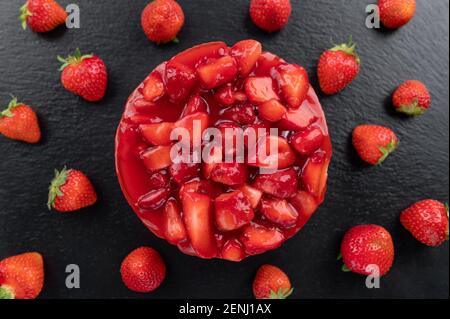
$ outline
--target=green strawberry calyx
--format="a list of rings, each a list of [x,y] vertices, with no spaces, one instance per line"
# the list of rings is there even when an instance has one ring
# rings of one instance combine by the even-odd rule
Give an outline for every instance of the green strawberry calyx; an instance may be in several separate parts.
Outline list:
[[[289,297],[292,293],[293,292],[293,288],[279,288],[277,292],[270,290],[269,297],[266,299],[285,299]]]
[[[62,65],[59,70],[62,71],[67,67],[70,65],[77,65],[81,63],[84,59],[91,58],[93,57],[93,54],[83,55],[82,55],[80,50],[78,47],[73,54],[65,58],[60,56],[57,57],[58,61],[62,63]]]
[[[356,51],[356,43],[353,42],[352,36],[350,36],[349,39],[348,43],[344,43],[342,44],[336,45],[328,51],[334,52],[338,52],[341,51],[353,56],[358,64],[362,63],[361,62],[360,58]]]
[[[6,285],[2,285],[1,287],[0,285],[0,300],[5,299],[15,299],[15,295],[14,295],[12,287]]]
[[[351,270],[344,262],[341,267],[341,270],[344,272],[351,272]],[[342,253],[338,253],[340,254],[338,255],[337,260],[342,260],[343,256],[342,258]]]
[[[412,103],[408,104],[404,104],[397,108],[397,112],[403,113],[412,116],[418,116],[424,114],[427,110],[427,108],[425,108],[419,105],[419,103],[418,99],[414,99],[414,100]]]
[[[21,25],[24,31],[27,27],[27,18],[32,16],[32,14],[29,10],[27,4],[27,3],[20,8],[20,12],[19,19],[21,21]]]
[[[379,149],[382,154],[381,158],[378,160],[377,165],[379,165],[383,163],[389,155],[395,151],[398,147],[399,143],[396,139],[393,138],[385,147],[379,147]]]
[[[8,107],[4,110],[0,112],[0,118],[5,117],[13,117],[12,109],[25,104],[18,102],[18,101],[16,97],[12,97],[12,99],[8,105]]]
[[[66,183],[69,171],[65,166],[61,171],[55,170],[55,176],[50,185],[49,190],[47,206],[50,211],[57,197],[63,196],[64,195],[60,188]]]

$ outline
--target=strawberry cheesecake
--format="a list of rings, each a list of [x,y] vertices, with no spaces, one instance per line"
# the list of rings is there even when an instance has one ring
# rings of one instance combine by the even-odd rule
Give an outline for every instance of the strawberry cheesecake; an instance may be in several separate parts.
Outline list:
[[[199,45],[185,51],[156,67],[130,96],[117,131],[116,142],[116,168],[122,190],[128,202],[143,223],[157,236],[176,246],[185,253],[207,259],[218,258],[236,261],[277,248],[301,229],[324,200],[326,189],[328,168],[332,153],[331,143],[323,111],[304,68],[287,62],[274,54],[263,51],[260,43],[253,40],[244,40],[231,47],[220,41]],[[220,144],[213,138],[219,136]]]

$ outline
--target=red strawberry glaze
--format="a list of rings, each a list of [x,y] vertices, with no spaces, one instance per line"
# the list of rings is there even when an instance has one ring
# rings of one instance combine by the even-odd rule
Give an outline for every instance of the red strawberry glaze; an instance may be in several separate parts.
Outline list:
[[[230,67],[233,56],[231,49],[224,42],[213,42],[200,45],[185,51],[155,68],[130,96],[117,131],[116,142],[116,170],[122,190],[128,202],[141,220],[155,235],[176,245],[184,253],[204,258],[222,258],[235,261],[276,248],[299,231],[312,215],[315,208],[323,202],[326,189],[327,168],[331,159],[332,149],[324,113],[313,89],[310,85],[306,97],[298,109],[290,107],[285,93],[274,78],[274,69],[289,63],[270,53],[264,51],[254,64],[255,53],[250,54],[247,65],[254,66],[245,78]],[[267,127],[278,128],[284,151],[292,151],[296,161],[287,168],[283,167],[278,174],[273,174],[274,181],[267,177],[257,179],[260,170],[253,165],[239,164],[238,175],[230,181],[219,170],[227,167],[220,164],[199,164],[202,170],[190,167],[167,167],[165,154],[166,145],[152,145],[141,129],[143,125],[167,122],[179,126],[185,122],[180,120],[191,114],[202,119],[208,114],[208,120],[201,123],[212,127]],[[248,97],[245,86],[247,77],[263,77],[265,86],[272,76],[273,82],[271,97],[279,102],[288,110],[280,121],[269,122],[259,115],[254,97]],[[238,216],[249,216],[252,220],[242,219],[234,230],[223,231],[217,226],[215,198],[230,192],[240,194],[231,202],[230,212],[241,207],[247,211]],[[274,222],[263,214],[261,207],[263,201],[267,203],[285,201],[290,204],[289,209],[298,210],[292,214],[294,220],[287,223]],[[151,81],[160,86],[162,81],[166,93],[150,101],[144,99],[144,86]],[[166,237],[168,230],[164,228],[175,223],[187,230],[185,237],[176,242]],[[140,200],[155,190],[162,190],[155,205],[156,210],[145,209],[145,205],[139,205]],[[147,159],[147,169],[142,155],[156,148],[163,156]],[[164,213],[167,202],[180,208],[179,215]],[[307,129],[320,130],[323,136],[321,140],[314,138],[317,134],[300,134]],[[221,104],[217,92],[224,92],[225,85],[228,96],[237,98],[228,99]],[[298,145],[308,145],[308,152],[297,152]],[[188,74],[175,74],[173,69],[188,70]],[[166,167],[156,172],[147,171],[149,167]],[[290,191],[278,191],[271,189],[282,185]],[[233,79],[225,84],[223,79],[235,73]],[[215,176],[219,183],[204,178],[209,175]],[[167,140],[158,138],[152,142],[163,144]],[[312,135],[314,141],[300,140]],[[292,181],[293,185],[283,185],[284,180]],[[174,92],[182,92],[184,96],[174,96]],[[289,172],[289,178],[284,179],[284,171]],[[176,220],[168,221],[168,216],[175,216]],[[221,209],[226,209],[227,201],[223,202]],[[205,167],[211,172],[217,172],[213,174],[205,173]],[[205,88],[218,84],[213,90]],[[189,81],[176,81],[188,77]],[[262,182],[268,182],[267,187],[262,186]],[[248,200],[242,200],[242,196],[248,196]],[[210,82],[205,87],[205,78]],[[171,89],[167,93],[167,83]],[[242,115],[255,114],[250,117]],[[298,194],[303,194],[300,200]],[[294,140],[296,145],[290,144]]]

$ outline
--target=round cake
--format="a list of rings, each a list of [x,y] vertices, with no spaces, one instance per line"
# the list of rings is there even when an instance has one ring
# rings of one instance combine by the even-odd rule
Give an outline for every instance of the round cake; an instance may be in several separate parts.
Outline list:
[[[116,142],[116,168],[122,190],[128,202],[143,223],[157,236],[176,246],[184,253],[204,258],[219,258],[235,261],[279,247],[303,227],[324,199],[332,148],[324,113],[304,68],[287,62],[272,53],[264,52],[260,43],[253,40],[243,40],[230,47],[221,41],[198,45],[179,54],[155,68],[130,96],[117,131]]]

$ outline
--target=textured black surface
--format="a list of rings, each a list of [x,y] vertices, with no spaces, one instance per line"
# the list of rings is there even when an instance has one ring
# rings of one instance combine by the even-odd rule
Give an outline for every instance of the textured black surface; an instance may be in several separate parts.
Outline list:
[[[449,245],[433,249],[420,245],[400,225],[398,216],[402,209],[417,200],[430,197],[444,201],[448,201],[449,177],[449,5],[447,0],[418,0],[416,17],[409,25],[397,31],[373,30],[365,28],[365,7],[374,0],[294,0],[291,21],[282,32],[268,35],[254,27],[248,17],[248,1],[179,0],[187,17],[178,45],[155,46],[147,41],[140,27],[140,12],[148,1],[79,0],[82,26],[77,30],[59,29],[46,35],[21,31],[17,16],[22,0],[0,2],[0,105],[6,105],[9,99],[8,93],[13,93],[37,109],[45,138],[40,144],[32,146],[0,138],[0,258],[35,249],[45,255],[46,283],[41,298],[251,298],[251,281],[258,266],[264,263],[273,263],[283,268],[292,278],[295,298],[449,298]],[[327,200],[303,230],[279,249],[235,264],[222,261],[206,261],[185,255],[150,233],[129,208],[119,188],[114,169],[114,135],[127,97],[155,66],[182,50],[196,44],[216,40],[223,40],[230,44],[245,38],[254,38],[262,42],[265,49],[306,67],[316,88],[315,66],[320,53],[334,42],[345,41],[350,33],[358,43],[362,62],[361,75],[347,90],[333,97],[321,97],[334,143],[334,157],[331,167]],[[392,231],[397,253],[393,270],[381,281],[381,290],[365,289],[364,277],[342,272],[336,259],[341,239],[346,229],[358,223],[378,223]],[[78,46],[85,52],[94,52],[105,60],[109,68],[110,80],[106,98],[98,104],[87,103],[65,91],[59,83],[57,54],[66,55]],[[64,215],[46,210],[47,187],[55,169],[64,165],[83,170],[90,176],[99,194],[98,204],[81,212]],[[162,287],[153,294],[141,295],[128,291],[120,280],[119,267],[123,257],[141,244],[153,246],[161,252],[168,265],[168,276]],[[382,124],[394,128],[401,140],[401,148],[381,167],[366,167],[357,157],[351,146],[350,137],[353,126],[365,122]],[[416,77],[428,84],[433,100],[431,110],[423,117],[411,119],[395,115],[388,98],[399,82]],[[69,290],[65,287],[65,266],[72,262],[81,266],[81,289]],[[70,0],[60,0],[65,6]]]

